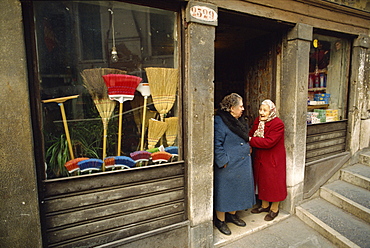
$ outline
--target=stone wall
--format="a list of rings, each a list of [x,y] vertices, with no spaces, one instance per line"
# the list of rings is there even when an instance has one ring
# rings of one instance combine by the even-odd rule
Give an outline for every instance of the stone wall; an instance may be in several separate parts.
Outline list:
[[[0,203],[0,247],[41,247],[41,236],[36,179],[34,160],[30,114],[30,109],[25,50],[23,33],[22,16],[20,1],[10,0],[4,0],[0,2],[0,7],[2,15],[0,18],[0,49],[1,53],[0,62],[0,104],[1,108],[0,115],[0,137],[1,141],[0,150]]]

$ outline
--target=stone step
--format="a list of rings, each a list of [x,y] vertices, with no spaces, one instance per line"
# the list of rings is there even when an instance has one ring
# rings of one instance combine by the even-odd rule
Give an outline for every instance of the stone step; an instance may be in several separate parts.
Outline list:
[[[214,248],[222,247],[226,245],[237,241],[249,235],[257,232],[288,218],[290,214],[280,209],[279,215],[272,221],[264,221],[264,218],[267,213],[253,214],[251,212],[251,208],[246,211],[237,211],[237,215],[247,223],[246,227],[241,227],[237,226],[232,223],[227,223],[227,224],[231,231],[233,233],[229,236],[222,234],[214,225]]]
[[[339,247],[370,247],[370,225],[364,221],[349,213],[320,198],[316,198],[302,204],[296,208],[296,213],[299,218],[333,243]]]
[[[363,188],[369,190],[370,190],[370,166],[367,166],[363,164],[355,164],[355,165],[345,168],[341,170],[341,180]]]
[[[361,163],[365,165],[370,166],[370,151],[366,152],[360,154],[360,159],[359,157],[360,163]]]
[[[348,183],[340,180],[337,180],[320,188],[320,197],[340,208],[356,216],[369,223],[370,223],[370,191],[366,190],[362,188]]]

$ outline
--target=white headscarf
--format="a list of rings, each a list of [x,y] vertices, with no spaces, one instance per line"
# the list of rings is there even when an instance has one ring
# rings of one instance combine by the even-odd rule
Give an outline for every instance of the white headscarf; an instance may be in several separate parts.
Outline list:
[[[254,133],[253,137],[260,137],[264,138],[264,133],[265,123],[270,121],[277,117],[276,114],[276,107],[274,103],[271,100],[267,99],[262,102],[261,105],[268,105],[270,109],[270,112],[268,117],[266,121],[264,121],[260,120],[258,126],[257,130]]]

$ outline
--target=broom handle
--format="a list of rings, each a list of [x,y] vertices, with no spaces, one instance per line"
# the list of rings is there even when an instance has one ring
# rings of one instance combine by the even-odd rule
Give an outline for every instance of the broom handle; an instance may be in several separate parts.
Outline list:
[[[141,142],[140,151],[143,151],[144,147],[144,137],[146,117],[146,110],[147,100],[147,96],[145,96],[144,99],[143,113],[142,122],[142,127],[141,138]]]
[[[120,101],[119,110],[119,118],[118,135],[118,143],[117,156],[120,156],[121,152],[121,143],[122,127],[122,118],[123,106],[123,102],[121,103]]]
[[[63,102],[57,104],[61,107],[60,108],[62,117],[65,131],[66,136],[69,150],[70,155],[71,159],[74,159],[73,151],[71,141],[69,132],[67,123],[65,111]]]
[[[107,126],[104,122],[103,139],[103,162],[104,160],[104,159],[106,156],[107,139]],[[105,164],[103,163],[102,167],[102,171],[105,171]]]

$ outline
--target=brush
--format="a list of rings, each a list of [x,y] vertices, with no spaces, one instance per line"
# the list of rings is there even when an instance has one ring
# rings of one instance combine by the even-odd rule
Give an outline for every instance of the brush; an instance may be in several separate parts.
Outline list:
[[[78,167],[78,162],[89,159],[90,158],[83,157],[79,157],[81,158],[77,158],[67,161],[64,165],[70,174],[74,172],[75,171],[79,171],[80,169],[79,165]]]
[[[151,153],[147,151],[138,151],[130,153],[130,157],[136,162],[134,163],[140,163],[140,167],[141,166],[143,161],[144,162],[147,164],[151,157]]]
[[[82,77],[84,82],[84,86],[89,92],[100,115],[102,119],[103,127],[103,160],[106,156],[107,142],[107,132],[109,119],[110,119],[115,107],[115,102],[109,99],[107,87],[102,77],[103,76],[112,73],[119,73],[123,74],[127,72],[118,69],[110,68],[96,68],[92,69],[86,69],[81,72]],[[105,171],[104,164],[102,170]]]
[[[110,169],[114,170],[115,166],[115,160],[113,156],[108,157],[104,158],[104,164],[106,169],[112,168]]]
[[[110,168],[114,168],[112,169],[118,168],[122,168],[120,169],[126,168],[130,168],[135,167],[135,161],[131,158],[127,156],[113,156],[111,157],[107,157],[104,162],[107,164],[109,164]]]
[[[155,147],[161,137],[162,137],[166,130],[168,124],[164,122],[159,121],[154,119],[150,119],[149,121],[148,130],[148,149],[151,149]]]
[[[176,99],[176,95],[178,84],[179,78],[178,74],[178,69],[172,68],[161,68],[149,67],[145,69],[148,80],[153,101],[154,105],[160,116],[161,121],[164,121],[164,116],[171,110]]]
[[[176,146],[169,146],[171,147],[166,147],[165,150],[167,152],[171,154],[172,154],[171,162],[175,160],[174,159],[178,157],[178,147]]]
[[[81,172],[89,171],[90,174],[92,171],[98,171],[102,170],[103,164],[104,163],[103,160],[99,159],[86,159],[88,160],[83,160],[77,163],[80,169],[80,173]]]
[[[167,162],[172,158],[172,154],[171,154],[167,152],[156,152],[151,154],[152,160],[155,163]]]
[[[165,133],[168,147],[169,146],[173,146],[177,137],[178,129],[178,117],[172,117],[168,118],[165,118],[165,121],[168,125],[166,132]]]
[[[114,74],[110,74],[103,76],[103,78],[108,89],[109,99],[118,101],[120,106],[119,108],[118,141],[117,156],[121,156],[121,149],[122,123],[123,101],[133,100],[135,91],[138,85],[142,80],[142,78],[130,75]]]

